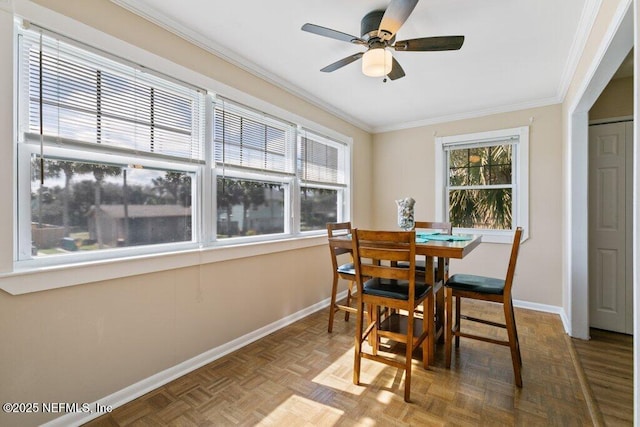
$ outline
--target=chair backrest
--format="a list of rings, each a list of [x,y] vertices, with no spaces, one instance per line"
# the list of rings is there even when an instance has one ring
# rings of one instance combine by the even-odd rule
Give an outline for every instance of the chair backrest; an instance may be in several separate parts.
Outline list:
[[[505,297],[510,297],[515,271],[523,229],[522,227],[517,227],[514,236],[511,252],[509,264],[505,281],[504,293]]]
[[[452,224],[449,222],[443,222],[421,221],[415,221],[415,229],[424,229],[439,230],[451,236],[452,232]]]
[[[328,236],[330,238],[336,236],[346,236],[352,232],[350,222],[343,222],[337,223],[326,223]],[[336,247],[329,243],[329,246],[333,265],[334,271],[338,268],[338,256],[347,253],[351,253],[351,250],[346,248]]]
[[[353,229],[352,233],[354,262],[359,292],[362,292],[362,284],[365,279],[374,278],[405,280],[409,282],[409,299],[413,300],[415,296],[415,231],[385,231]],[[398,267],[397,263],[403,261],[409,263],[409,268]]]

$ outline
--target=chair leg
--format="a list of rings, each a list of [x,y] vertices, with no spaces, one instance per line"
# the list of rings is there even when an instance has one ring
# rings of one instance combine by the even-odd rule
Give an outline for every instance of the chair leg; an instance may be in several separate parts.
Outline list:
[[[510,302],[511,312],[513,319],[514,330],[515,342],[517,351],[518,359],[519,366],[522,368],[522,361],[520,349],[518,336],[517,331],[517,326],[515,320],[515,314],[514,312],[512,300]]]
[[[428,334],[422,345],[423,351],[423,366],[426,370],[429,364],[434,363],[435,357],[435,332],[433,291],[428,296],[424,305],[426,305],[426,311],[423,312],[423,331],[426,330]]]
[[[331,295],[331,302],[329,307],[330,311],[329,315],[328,332],[331,333],[332,331],[334,319],[336,308],[336,299],[338,282],[338,278],[337,273],[334,272],[334,276],[333,281]]]
[[[452,314],[453,306],[453,293],[451,288],[445,288],[445,324],[444,328],[445,342],[445,364],[446,368],[450,368],[451,364],[452,342],[452,329],[453,327],[452,322],[453,318]]]
[[[457,296],[456,299],[456,310],[455,308],[456,315],[455,330],[459,331],[461,327],[461,297]],[[455,337],[455,347],[459,349],[460,339],[460,338],[457,334]]]
[[[522,387],[521,366],[521,357],[519,349],[515,319],[512,303],[511,301],[505,301],[504,305],[505,319],[511,353],[513,368],[514,370],[515,382],[518,387]]]
[[[407,318],[407,332],[406,341],[405,364],[405,381],[404,398],[405,402],[410,403],[411,376],[412,370],[412,357],[414,346],[414,313],[413,309],[410,309]]]
[[[371,304],[370,309],[373,313],[370,322],[375,322],[375,326],[376,325],[370,333],[371,338],[370,343],[372,346],[372,354],[377,356],[379,348],[380,340],[378,333],[378,327],[381,322],[381,307]]]
[[[353,382],[354,384],[359,385],[360,381],[361,357],[363,339],[362,334],[363,332],[364,304],[358,296],[357,301],[356,326],[354,335],[355,339],[354,363]]]

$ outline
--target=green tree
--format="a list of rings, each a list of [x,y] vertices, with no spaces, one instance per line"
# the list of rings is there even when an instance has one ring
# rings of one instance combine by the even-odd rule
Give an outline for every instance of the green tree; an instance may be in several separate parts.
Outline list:
[[[159,177],[152,180],[156,190],[162,199],[170,201],[175,204],[179,204],[185,207],[191,206],[191,178],[188,174],[181,172],[175,172],[167,171],[164,177]]]

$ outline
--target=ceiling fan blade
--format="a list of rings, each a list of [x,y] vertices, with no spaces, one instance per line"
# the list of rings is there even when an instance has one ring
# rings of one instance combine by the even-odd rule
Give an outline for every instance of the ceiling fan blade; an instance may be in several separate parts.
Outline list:
[[[406,40],[396,42],[392,47],[397,51],[436,51],[457,50],[462,47],[464,40],[464,36],[440,36],[438,37],[429,37]]]
[[[330,72],[334,71],[351,63],[361,58],[365,53],[361,52],[350,56],[346,57],[327,66],[321,69],[320,71],[325,72]]]
[[[324,27],[308,23],[305,23],[301,28],[301,30],[315,34],[330,38],[357,44],[361,44],[366,45],[366,42],[358,37]]]
[[[392,66],[392,70],[391,71],[387,76],[390,80],[395,80],[401,78],[405,76],[405,72],[395,58],[393,58]]]
[[[412,12],[417,4],[419,0],[392,0],[385,12],[379,26],[378,33],[378,37],[386,41],[390,40],[404,23]]]

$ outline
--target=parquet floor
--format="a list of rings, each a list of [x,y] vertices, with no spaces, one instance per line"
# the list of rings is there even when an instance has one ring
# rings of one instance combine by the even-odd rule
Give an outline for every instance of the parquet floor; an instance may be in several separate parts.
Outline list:
[[[451,370],[444,368],[444,348],[438,345],[435,363],[427,371],[421,368],[419,354],[414,358],[411,405],[403,401],[403,376],[397,369],[363,359],[362,386],[352,384],[354,322],[336,321],[333,334],[326,333],[328,310],[316,313],[141,397],[88,424],[92,426],[138,426],[161,425],[190,426],[402,426],[409,425],[432,426],[588,426],[593,425],[573,362],[570,339],[565,335],[559,316],[515,308],[523,359],[523,389],[514,386],[512,367],[508,348],[462,338],[459,350],[455,351]],[[468,302],[464,312],[501,319],[501,308],[492,304]],[[488,327],[479,325],[472,328],[477,331]]]
[[[595,425],[618,426],[633,426],[633,336],[621,334],[594,329],[590,329],[591,340],[587,341],[575,339],[572,340],[588,385],[595,402]]]

